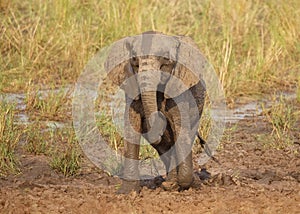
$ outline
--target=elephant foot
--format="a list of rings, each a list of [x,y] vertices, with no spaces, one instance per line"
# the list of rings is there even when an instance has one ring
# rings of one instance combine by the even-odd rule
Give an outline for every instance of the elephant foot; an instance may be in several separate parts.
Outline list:
[[[178,185],[177,178],[177,174],[176,170],[173,170],[169,173],[168,174],[166,179],[161,185],[161,186],[164,190],[169,191],[177,191],[179,187]]]
[[[192,167],[184,163],[183,163],[179,166],[178,179],[179,191],[181,191],[189,189],[192,185],[194,181],[194,176],[193,172]]]
[[[201,182],[198,176],[195,175],[188,179],[187,178],[188,182],[179,182],[176,178],[174,179],[166,179],[161,185],[162,188],[167,191],[182,191],[190,189],[188,188],[193,188],[197,189],[200,188],[201,184]]]
[[[169,191],[177,191],[179,187],[177,181],[166,181],[161,184],[163,185],[161,185],[164,190]]]
[[[200,177],[199,177],[197,173],[194,173],[194,179],[190,187],[191,188],[196,189],[200,189],[201,187],[201,185],[203,182]]]
[[[128,194],[134,191],[138,193],[141,191],[140,182],[138,181],[134,181],[124,180],[123,179],[122,184],[120,188],[117,192],[117,194]]]
[[[192,185],[194,181],[194,176],[192,175],[190,176],[185,176],[183,177],[179,176],[178,183],[179,187],[179,191],[188,190]]]

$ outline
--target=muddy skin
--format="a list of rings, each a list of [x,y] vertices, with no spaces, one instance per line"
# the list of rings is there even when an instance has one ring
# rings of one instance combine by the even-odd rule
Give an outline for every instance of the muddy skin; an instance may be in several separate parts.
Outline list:
[[[138,164],[139,152],[139,144],[142,133],[147,141],[156,149],[162,160],[166,168],[167,177],[165,182],[173,184],[171,185],[166,185],[165,189],[176,187],[179,191],[189,189],[194,180],[192,157],[192,143],[197,135],[197,131],[204,104],[206,89],[204,81],[184,66],[170,58],[167,57],[171,55],[175,56],[192,54],[185,49],[180,52],[180,43],[184,41],[189,41],[193,47],[192,40],[185,37],[168,37],[171,42],[169,49],[165,50],[164,57],[157,55],[147,55],[151,48],[153,36],[153,32],[146,32],[141,38],[142,50],[144,55],[138,57],[136,54],[140,44],[137,37],[125,39],[124,44],[131,59],[120,64],[113,68],[108,67],[113,64],[114,57],[108,57],[106,65],[109,71],[109,77],[113,82],[125,90],[126,98],[125,123],[123,127],[128,127],[124,132],[125,157],[122,187],[119,193],[128,193],[132,191],[139,191],[137,182],[131,182],[134,180],[139,180]],[[170,81],[171,76],[178,77],[188,88],[183,88],[179,87],[175,80]],[[135,74],[138,74],[135,81],[131,78],[130,82],[123,85],[123,82]],[[173,147],[175,151],[169,152]]]
[[[181,191],[186,190],[192,185],[194,180],[192,159],[191,146],[191,139],[189,144],[181,145],[178,147],[174,146],[174,142],[176,142],[177,133],[176,128],[180,130],[180,120],[176,121],[172,115],[177,115],[179,110],[172,100],[161,99],[161,103],[159,103],[160,110],[166,117],[167,124],[166,129],[162,136],[161,141],[157,144],[151,144],[157,150],[163,161],[166,167],[167,176],[165,180],[162,184],[163,189],[170,191],[175,190]],[[127,100],[132,103],[128,109],[129,113],[129,120],[132,126],[135,127],[135,131],[147,132],[147,126],[143,110],[143,104],[138,100]],[[117,193],[127,194],[133,191],[139,192],[140,190],[138,182],[130,181],[125,179],[122,183],[121,189]],[[133,161],[132,162],[128,161],[125,168],[126,173],[121,176],[134,177],[138,180],[138,169],[137,162]],[[130,143],[126,141],[125,154],[127,158],[136,158],[138,155],[138,145]],[[178,166],[174,168],[178,162],[178,158],[182,154],[189,154]],[[174,151],[168,156],[162,156],[171,149]],[[127,136],[139,138],[139,136],[131,136],[129,132]],[[162,99],[163,95],[158,93],[158,97]],[[190,136],[186,136],[188,140]],[[132,169],[127,171],[126,169]]]

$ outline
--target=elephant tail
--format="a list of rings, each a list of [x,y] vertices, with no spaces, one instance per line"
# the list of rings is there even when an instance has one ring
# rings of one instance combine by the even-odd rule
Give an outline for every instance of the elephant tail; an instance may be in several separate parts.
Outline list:
[[[197,136],[200,142],[201,147],[202,147],[207,155],[214,161],[220,165],[221,165],[219,161],[213,156],[211,151],[208,145],[204,139],[200,136],[199,132],[197,132]]]

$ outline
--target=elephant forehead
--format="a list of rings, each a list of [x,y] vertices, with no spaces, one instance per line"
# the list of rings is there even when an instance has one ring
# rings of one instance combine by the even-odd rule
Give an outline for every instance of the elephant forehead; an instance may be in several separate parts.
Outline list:
[[[179,44],[177,40],[172,37],[163,35],[154,35],[156,36],[150,35],[152,36],[145,34],[147,35],[139,36],[135,37],[133,44],[132,50],[135,56],[143,56],[147,55],[158,56],[166,57],[172,59],[176,59],[176,54]]]

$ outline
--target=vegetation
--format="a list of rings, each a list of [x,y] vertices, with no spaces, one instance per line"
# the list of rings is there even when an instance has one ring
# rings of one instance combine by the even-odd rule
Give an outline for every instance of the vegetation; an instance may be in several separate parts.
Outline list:
[[[71,97],[69,91],[56,89],[65,88],[75,83],[87,62],[102,48],[123,37],[139,34],[144,31],[155,30],[170,35],[188,35],[193,39],[214,67],[224,88],[228,103],[241,96],[259,96],[266,93],[270,94],[279,90],[297,90],[296,95],[299,103],[300,101],[300,1],[296,0],[284,1],[285,0],[255,1],[241,0],[237,2],[233,0],[200,1],[196,0],[182,1],[171,0],[167,2],[154,0],[113,0],[109,1],[99,0],[53,0],[49,1],[31,0],[27,1],[7,0],[0,0],[0,92],[21,92],[25,94],[26,113],[30,116],[31,124],[27,125],[24,133],[14,121],[15,111],[13,106],[2,102],[0,108],[0,176],[10,171],[18,171],[18,160],[15,155],[15,149],[23,133],[25,134],[25,149],[32,154],[51,155],[51,166],[66,175],[75,175],[80,166],[81,157],[73,130],[69,128],[53,131],[44,131],[48,127],[42,124],[51,120],[56,121],[71,122]],[[293,109],[293,105],[282,98],[275,100],[271,108],[266,110],[264,114],[273,129],[271,141],[283,146],[287,139],[291,139],[291,132],[295,126],[294,118],[298,116]],[[97,119],[100,131],[111,143],[111,147],[117,150],[122,149],[122,139],[108,114],[102,114]],[[201,124],[201,134],[205,139],[210,129],[211,117],[204,113]],[[145,158],[155,156],[153,149],[147,145],[141,147],[141,156]],[[51,89],[43,95],[40,89]]]
[[[63,173],[66,176],[71,176],[77,174],[80,167],[82,156],[80,152],[79,145],[77,144],[77,140],[73,129],[69,128],[64,128],[66,129],[59,130],[56,134],[56,140],[57,144],[55,145],[51,154],[52,158],[50,163],[51,167],[59,172]]]
[[[6,175],[9,172],[18,172],[18,159],[15,154],[15,151],[18,143],[21,137],[22,133],[21,129],[12,121],[14,121],[15,109],[14,105],[8,104],[4,102],[1,102],[0,105],[0,176]]]
[[[49,147],[50,140],[49,138],[50,136],[48,131],[45,131],[46,127],[43,124],[39,123],[34,123],[27,125],[27,126],[25,130],[26,136],[25,142],[25,146],[24,146],[26,150],[27,151],[33,154],[38,155],[43,154],[47,154]]]
[[[67,102],[70,102],[70,98],[69,94],[62,89],[56,90],[53,88],[43,95],[39,87],[32,86],[28,88],[25,101],[27,111],[32,118],[43,118],[43,119],[59,121],[69,119],[71,110],[66,111]]]
[[[296,94],[296,98],[299,103],[300,103],[300,77],[299,75],[297,89]]]
[[[225,89],[227,97],[233,97],[245,94],[258,94],[285,87],[295,86],[296,80],[299,75],[300,43],[300,2],[296,0],[286,1],[252,1],[242,0],[237,4],[234,0],[200,1],[195,0],[187,1],[170,1],[166,2],[153,0],[109,1],[101,1],[91,0],[81,1],[57,0],[42,2],[37,0],[23,1],[12,0],[0,14],[0,48],[1,52],[0,65],[1,74],[0,79],[1,90],[6,91],[24,90],[27,82],[39,83],[51,85],[62,85],[68,82],[74,83],[87,62],[99,49],[123,37],[137,34],[149,30],[156,30],[172,35],[184,34],[192,37],[215,68]]]
[[[102,112],[96,117],[97,123],[97,125],[101,134],[104,138],[110,142],[110,144],[111,148],[117,151],[120,151],[120,147],[123,147],[123,142],[122,135],[121,137],[119,131],[116,127],[113,122],[111,117],[110,117],[106,115],[109,115],[104,112]]]
[[[293,132],[296,128],[296,123],[299,118],[299,112],[297,112],[295,107],[291,103],[291,101],[286,99],[282,94],[279,98],[274,97],[272,101],[271,105],[268,109],[263,106],[263,114],[266,118],[267,122],[272,125],[272,130],[271,135],[268,136],[266,140],[268,144],[276,148],[284,148],[291,144],[294,140]]]

